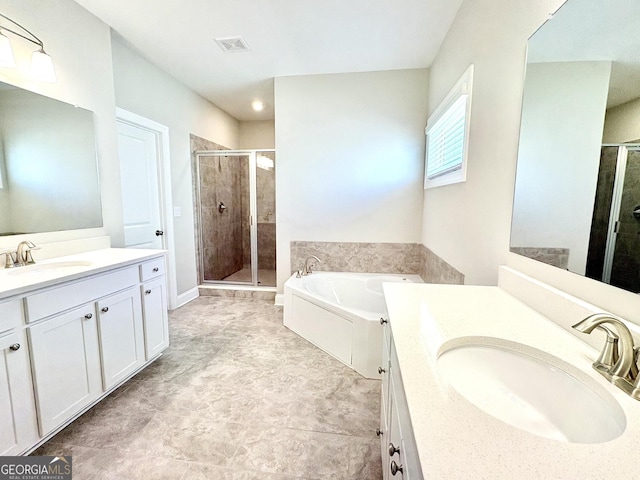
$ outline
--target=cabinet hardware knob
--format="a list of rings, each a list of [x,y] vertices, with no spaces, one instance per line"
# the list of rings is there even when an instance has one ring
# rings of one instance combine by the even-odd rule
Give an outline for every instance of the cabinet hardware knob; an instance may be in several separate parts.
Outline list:
[[[380,319],[380,324],[383,325],[386,323],[388,323],[388,319],[384,319],[382,316]]]
[[[145,295],[147,295],[151,294],[151,290],[150,289],[146,289],[148,290],[145,290]]]
[[[159,267],[154,267],[152,271],[155,273],[159,271]]]
[[[155,233],[156,236],[160,236],[164,235],[164,232],[161,230],[156,230]]]
[[[391,461],[390,468],[392,475],[395,476],[399,471],[402,475],[403,471],[403,467],[401,464],[399,467],[395,461]]]
[[[388,448],[388,452],[390,457],[397,453],[400,453],[400,448],[393,445],[393,443],[389,443]]]
[[[19,350],[21,347],[22,346],[18,343],[16,343],[9,346],[10,350],[15,351]]]
[[[108,307],[104,307],[100,310],[104,313],[108,312],[109,310],[109,308]]]
[[[378,368],[378,373],[381,374],[385,373],[387,371],[381,367]]]
[[[378,437],[384,434],[383,433],[380,429],[381,428],[377,428],[375,432]]]
[[[93,317],[92,313],[89,313],[85,315],[84,318],[87,319],[87,320],[92,318]]]

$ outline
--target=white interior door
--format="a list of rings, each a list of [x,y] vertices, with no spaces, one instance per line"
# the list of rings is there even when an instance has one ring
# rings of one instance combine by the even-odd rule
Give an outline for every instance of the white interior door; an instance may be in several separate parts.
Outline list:
[[[159,154],[157,137],[156,133],[140,126],[118,121],[118,143],[121,177],[123,212],[125,247],[142,248],[163,248],[162,236],[163,231],[158,174]]]
[[[167,275],[168,305],[171,310],[178,307],[176,276],[175,245],[173,235],[173,207],[171,190],[169,128],[157,122],[120,108],[116,108],[119,151],[121,170],[125,246],[141,248],[162,248],[167,250]],[[156,231],[163,232],[160,236],[156,235]]]

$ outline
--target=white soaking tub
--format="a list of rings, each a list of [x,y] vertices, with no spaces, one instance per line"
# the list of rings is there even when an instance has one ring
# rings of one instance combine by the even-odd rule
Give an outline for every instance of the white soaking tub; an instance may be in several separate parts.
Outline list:
[[[297,279],[295,273],[284,285],[284,325],[301,336],[368,378],[380,378],[378,371],[382,358],[382,330],[379,318],[387,316],[382,286],[382,282],[423,282],[418,275],[405,275],[331,272],[315,272]]]

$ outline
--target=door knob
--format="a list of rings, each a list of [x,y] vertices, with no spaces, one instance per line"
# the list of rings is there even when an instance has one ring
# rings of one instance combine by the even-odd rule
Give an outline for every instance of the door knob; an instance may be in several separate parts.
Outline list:
[[[378,436],[380,436],[384,433],[379,429],[381,428],[377,428],[376,431],[376,435]]]
[[[151,290],[150,289],[146,289],[148,290],[145,290],[145,295],[147,295],[151,294]]]
[[[378,373],[381,374],[386,372],[386,370],[381,367],[378,368]]]
[[[400,448],[393,445],[393,443],[389,443],[388,448],[388,452],[390,457],[391,457],[396,453],[400,453]]]
[[[18,343],[16,343],[9,346],[10,350],[15,351],[19,350],[21,347],[22,346]]]
[[[161,230],[156,230],[155,233],[156,236],[160,236],[164,235],[164,232]]]
[[[388,323],[388,320],[383,318],[382,316],[380,319],[380,324],[383,325],[386,323]]]
[[[218,206],[218,210],[220,213],[224,213],[224,212],[227,208],[223,202],[219,202]]]
[[[89,313],[85,315],[84,318],[87,319],[87,320],[92,318],[93,317],[92,313]]]
[[[104,307],[100,310],[104,313],[106,313],[110,310],[109,309],[108,307]]]

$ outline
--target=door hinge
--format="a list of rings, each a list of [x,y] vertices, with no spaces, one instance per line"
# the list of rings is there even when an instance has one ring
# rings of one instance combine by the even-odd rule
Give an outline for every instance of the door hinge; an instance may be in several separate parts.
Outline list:
[[[620,221],[615,221],[614,226],[614,233],[619,233],[620,227]]]

